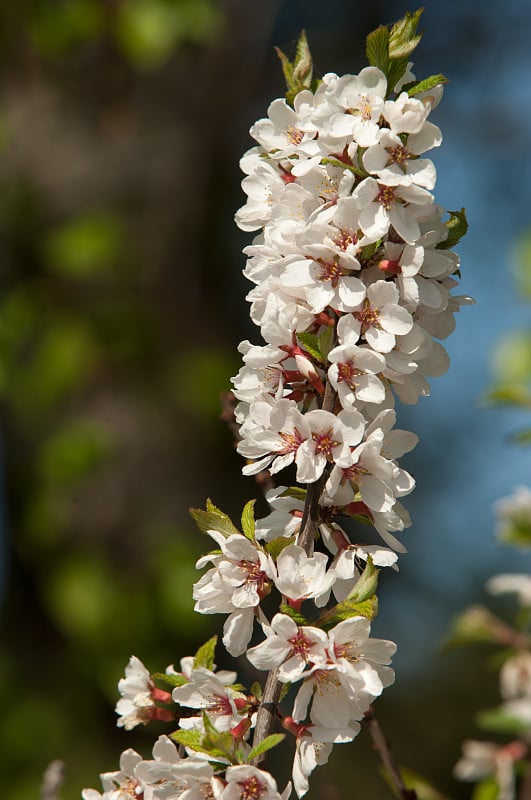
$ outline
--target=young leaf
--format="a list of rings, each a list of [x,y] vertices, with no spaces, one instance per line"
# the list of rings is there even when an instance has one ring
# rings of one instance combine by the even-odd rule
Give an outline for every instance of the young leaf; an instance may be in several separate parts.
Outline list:
[[[283,550],[289,545],[294,543],[294,538],[296,538],[292,536],[290,537],[277,537],[266,544],[265,548],[269,554],[270,554],[274,561],[276,561]]]
[[[187,730],[181,729],[170,734],[170,738],[175,742],[184,746],[189,747],[200,752],[210,752],[202,747],[202,732],[195,730]]]
[[[263,694],[263,690],[261,684],[258,682],[254,682],[251,686],[251,693],[257,700],[261,700]]]
[[[523,736],[528,728],[528,725],[521,719],[516,717],[512,717],[507,714],[500,708],[495,708],[478,713],[476,720],[476,724],[482,729],[491,732],[518,737]]]
[[[286,488],[281,494],[280,497],[291,497],[305,503],[307,492],[307,490],[301,487],[295,486]]]
[[[243,534],[251,541],[255,541],[255,526],[254,507],[256,500],[252,498],[245,506],[242,512],[241,518],[242,530]]]
[[[448,79],[442,74],[433,75],[417,83],[414,83],[407,91],[409,96],[413,96],[430,90],[439,85],[448,83]]]
[[[248,763],[252,763],[252,760],[258,756],[263,754],[277,745],[285,738],[285,734],[278,733],[276,734],[272,734],[263,739],[256,747],[252,749],[247,758]]]
[[[499,786],[497,782],[494,778],[490,777],[482,781],[475,786],[472,796],[472,800],[498,800],[499,796]]]
[[[284,614],[288,616],[295,621],[297,625],[311,625],[310,621],[299,611],[296,610],[286,603],[282,603],[280,606],[279,611]]]
[[[302,333],[298,333],[298,338],[301,344],[312,357],[319,361],[322,361],[322,357],[319,342],[319,340],[317,336],[308,332],[304,332]]]
[[[188,683],[190,681],[181,674],[154,673],[151,677],[155,681],[163,684],[170,687],[177,687],[182,686]]]
[[[448,229],[448,235],[445,240],[436,245],[436,249],[449,249],[456,245],[459,241],[466,233],[468,229],[468,223],[466,217],[465,209],[463,208],[459,211],[449,211],[450,219],[445,223]]]
[[[378,610],[378,604],[377,595],[373,596],[358,602],[347,600],[340,602],[315,623],[325,630],[329,630],[344,620],[349,619],[355,616],[361,616],[371,620],[376,617]]]
[[[292,105],[297,94],[302,90],[313,88],[312,80],[313,72],[313,65],[312,58],[305,32],[302,31],[298,41],[294,60],[291,62],[281,49],[276,48],[276,52],[281,61],[283,72],[287,87],[286,98],[287,102]]]
[[[391,59],[399,59],[408,58],[419,44],[423,34],[417,34],[417,30],[420,17],[423,12],[423,8],[419,8],[415,13],[406,12],[405,16],[392,26],[389,36],[389,55]]]
[[[389,68],[389,29],[382,25],[368,35],[366,39],[366,54],[370,66],[378,67],[386,76]]]
[[[347,599],[348,601],[360,603],[371,597],[375,594],[377,586],[379,570],[374,565],[370,554],[367,559],[367,563],[364,570]]]
[[[214,665],[214,658],[217,641],[217,636],[215,635],[198,649],[194,657],[193,668],[196,669],[203,667],[209,670],[212,670]]]
[[[328,327],[318,338],[318,343],[322,361],[326,363],[328,359],[328,355],[333,346],[334,340],[334,327]]]
[[[189,509],[191,515],[200,530],[205,533],[214,529],[226,537],[240,533],[228,516],[214,505],[210,499],[207,499],[205,510],[193,508]]]

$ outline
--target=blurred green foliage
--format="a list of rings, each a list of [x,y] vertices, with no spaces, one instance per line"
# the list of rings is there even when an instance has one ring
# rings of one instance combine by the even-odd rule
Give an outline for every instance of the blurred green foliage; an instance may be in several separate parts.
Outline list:
[[[129,146],[150,94],[128,93],[127,87],[146,80],[152,88],[167,80],[166,65],[187,47],[195,48],[190,61],[220,34],[224,18],[218,0],[25,0],[0,6],[0,85],[17,85],[14,121],[0,109],[0,160],[10,168],[2,170],[0,201],[0,392],[6,460],[5,486],[9,540],[9,577],[2,617],[2,635],[10,642],[0,655],[0,700],[3,711],[0,746],[4,793],[12,800],[37,798],[44,769],[56,757],[65,760],[66,777],[61,800],[79,798],[82,786],[99,786],[99,772],[115,768],[119,752],[129,746],[151,750],[143,731],[127,738],[113,726],[116,683],[133,651],[154,671],[192,652],[212,631],[211,619],[193,615],[192,585],[202,542],[187,520],[184,482],[201,463],[207,436],[215,459],[218,418],[220,390],[226,389],[237,358],[221,338],[213,352],[199,335],[191,335],[175,317],[180,299],[174,281],[176,255],[169,240],[153,254],[153,222],[167,213],[168,197],[152,187],[165,181],[164,169],[157,173],[144,197],[126,182],[158,145],[156,136],[173,137],[175,120],[181,125],[178,96],[170,99],[173,117],[151,122],[147,143],[141,141],[122,175],[119,159],[94,159],[102,147],[112,148],[118,135]],[[19,161],[13,149],[28,130],[16,118],[31,93],[40,93],[42,115],[32,119],[28,149]],[[52,149],[39,149],[47,97],[62,98],[52,107]],[[61,131],[72,133],[74,122],[83,130],[75,147],[60,140]],[[124,85],[109,100],[106,93],[117,74]],[[175,225],[182,225],[183,208],[174,208]],[[198,310],[188,303],[191,320]]]
[[[492,363],[493,383],[485,398],[488,403],[531,411],[531,325],[526,329],[512,331],[504,336],[497,345],[492,355]],[[531,301],[531,230],[525,230],[515,245],[513,256],[513,270],[517,288],[524,301]],[[531,424],[514,433],[513,438],[517,444],[531,444]]]

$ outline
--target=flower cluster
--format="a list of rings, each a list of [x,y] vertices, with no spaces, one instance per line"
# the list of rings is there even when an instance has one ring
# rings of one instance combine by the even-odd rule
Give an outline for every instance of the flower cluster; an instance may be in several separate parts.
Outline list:
[[[485,730],[508,735],[510,740],[502,744],[491,741],[468,740],[464,742],[462,756],[454,768],[454,776],[463,781],[481,782],[478,792],[489,782],[495,782],[498,800],[515,800],[517,793],[517,778],[531,745],[531,574],[527,573],[505,573],[494,575],[487,581],[486,590],[493,595],[513,594],[516,598],[519,606],[514,625],[510,625],[479,605],[468,610],[462,617],[466,622],[460,626],[463,641],[488,641],[503,648],[503,661],[499,674],[499,688],[503,703],[479,715],[478,721]],[[503,498],[495,504],[498,538],[502,541],[529,548],[531,544],[530,525],[531,492],[527,487],[519,486],[511,496]]]
[[[320,504],[342,510],[359,501],[356,511],[367,516],[390,546],[398,546],[393,533],[411,524],[399,499],[411,491],[415,482],[395,461],[416,444],[415,436],[394,430],[394,394],[408,404],[429,393],[428,377],[440,375],[448,369],[448,356],[440,342],[454,330],[454,315],[468,298],[452,295],[458,272],[458,256],[447,248],[449,229],[434,198],[435,166],[424,154],[441,144],[441,130],[427,119],[443,93],[441,84],[413,95],[401,87],[415,81],[409,70],[393,88],[380,68],[371,65],[355,75],[326,74],[314,92],[307,88],[296,95],[293,108],[282,98],[271,102],[267,117],[254,124],[249,132],[258,144],[245,154],[240,164],[246,175],[242,185],[249,199],[235,217],[242,230],[259,232],[252,245],[245,249],[248,259],[244,274],[256,285],[248,295],[253,319],[267,344],[256,346],[245,340],[239,347],[245,364],[233,381],[241,439],[237,450],[250,461],[242,471],[251,475],[267,468],[273,474],[294,463],[298,482],[309,484],[327,477]]]
[[[271,513],[255,520],[253,500],[244,507],[239,527],[209,500],[204,509],[191,509],[199,529],[213,540],[216,548],[199,559],[197,568],[207,568],[192,590],[197,613],[225,615],[222,644],[233,657],[245,656],[252,668],[269,674],[246,691],[232,672],[215,671],[213,639],[175,668],[153,675],[133,656],[119,685],[118,724],[127,729],[156,720],[171,722],[177,729],[156,743],[152,762],[126,750],[119,772],[103,774],[104,795],[85,789],[84,800],[165,799],[288,800],[291,784],[279,795],[274,778],[258,767],[266,752],[290,734],[294,737],[293,786],[299,798],[308,791],[311,771],[327,761],[334,744],[353,741],[374,700],[395,680],[390,664],[397,645],[371,636],[371,623],[377,612],[378,568],[394,567],[404,546],[395,535],[411,523],[400,499],[413,491],[414,479],[397,461],[417,443],[416,435],[396,428],[395,395],[408,404],[429,393],[428,377],[444,373],[449,362],[441,342],[454,328],[454,314],[467,299],[453,295],[459,260],[449,249],[467,229],[464,212],[453,212],[446,224],[433,196],[436,169],[424,154],[442,143],[439,129],[427,119],[442,95],[443,75],[417,83],[405,59],[421,39],[416,33],[420,10],[389,29],[381,27],[367,38],[370,65],[357,75],[326,74],[320,82],[312,82],[310,53],[302,36],[293,64],[281,53],[288,89],[287,99],[273,100],[266,117],[251,126],[256,145],[241,159],[247,203],[235,216],[242,230],[260,232],[248,248],[245,274],[255,285],[249,294],[252,321],[260,328],[265,344],[241,343],[244,366],[233,380],[240,452],[247,460],[245,475],[274,474],[293,464],[300,487],[271,487],[266,496]],[[340,522],[342,517],[361,517],[376,529],[387,546],[353,543]],[[287,733],[272,733],[276,720]]]

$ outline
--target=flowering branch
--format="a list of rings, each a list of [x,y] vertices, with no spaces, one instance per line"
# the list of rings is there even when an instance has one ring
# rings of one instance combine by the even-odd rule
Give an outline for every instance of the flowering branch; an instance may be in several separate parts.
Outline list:
[[[408,789],[405,785],[398,765],[394,757],[388,742],[383,733],[380,724],[374,715],[372,707],[365,714],[364,720],[369,730],[374,745],[374,749],[378,752],[385,770],[398,794],[404,800],[417,800],[417,793],[412,789]]]
[[[235,215],[243,231],[256,231],[244,273],[254,285],[248,296],[253,319],[266,344],[240,343],[244,365],[232,380],[237,407],[225,405],[224,415],[237,435],[237,450],[246,460],[244,475],[274,475],[294,464],[298,486],[269,488],[266,495],[272,512],[255,520],[253,499],[246,504],[237,524],[208,499],[205,508],[190,510],[200,530],[214,541],[214,549],[199,559],[196,567],[206,570],[193,589],[196,612],[225,614],[222,643],[231,656],[243,656],[267,677],[247,690],[231,671],[217,670],[214,661],[215,637],[175,668],[153,675],[133,656],[119,685],[118,724],[127,728],[156,719],[179,725],[169,737],[160,737],[149,763],[132,751],[124,752],[119,772],[104,778],[110,787],[126,785],[131,794],[174,800],[173,784],[223,800],[287,800],[292,784],[280,793],[271,774],[260,768],[266,753],[290,734],[294,747],[293,784],[299,799],[308,791],[310,773],[329,758],[334,744],[353,741],[365,717],[381,756],[403,797],[411,799],[370,706],[395,677],[390,664],[397,646],[391,641],[371,638],[371,623],[376,614],[379,569],[393,566],[405,548],[396,535],[411,524],[400,499],[413,491],[415,480],[397,461],[417,443],[416,435],[396,428],[395,395],[408,404],[429,393],[428,377],[443,374],[449,363],[441,342],[453,329],[455,312],[469,299],[453,296],[459,261],[450,249],[467,228],[463,212],[452,212],[447,222],[433,195],[435,167],[423,154],[441,143],[441,132],[427,118],[442,96],[443,75],[417,82],[407,61],[419,41],[419,11],[368,35],[368,66],[357,75],[315,77],[306,36],[301,35],[293,62],[279,51],[287,86],[286,99],[275,99],[249,132],[257,144],[241,158],[247,202]],[[337,518],[361,517],[372,525],[386,545],[353,544]],[[290,685],[298,687],[292,707],[283,711],[281,699]],[[269,619],[261,604],[266,596],[276,597],[278,611]],[[263,635],[257,645],[249,646],[257,626]],[[97,800],[98,794],[85,789],[84,800]],[[286,733],[273,733],[277,718]]]

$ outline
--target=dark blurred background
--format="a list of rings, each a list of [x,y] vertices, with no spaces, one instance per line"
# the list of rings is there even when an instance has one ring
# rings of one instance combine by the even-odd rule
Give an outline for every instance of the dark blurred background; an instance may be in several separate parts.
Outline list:
[[[260,341],[247,317],[241,248],[250,240],[233,225],[233,213],[243,203],[237,159],[250,144],[247,128],[285,88],[273,45],[290,51],[302,27],[308,32],[317,72],[357,72],[364,64],[364,38],[371,29],[401,17],[408,7],[393,1],[306,0],[4,0],[0,5],[0,258],[1,538],[0,767],[3,795],[10,800],[37,798],[43,770],[54,757],[67,762],[62,800],[78,799],[82,786],[98,786],[98,772],[114,769],[121,750],[134,745],[148,756],[152,739],[147,732],[128,734],[115,730],[116,683],[133,652],[155,671],[189,653],[221,627],[222,618],[193,615],[191,595],[195,559],[206,547],[186,513],[209,496],[234,517],[258,487],[242,477],[229,430],[220,421],[220,394],[239,367],[236,343],[244,338]],[[398,641],[397,682],[377,707],[398,758],[456,799],[470,796],[450,775],[464,737],[475,735],[473,712],[496,702],[496,672],[485,665],[485,653],[450,653],[441,646],[455,612],[482,594],[485,577],[496,571],[523,570],[521,558],[494,544],[492,502],[529,478],[529,455],[508,440],[525,418],[521,413],[483,407],[480,399],[494,380],[514,377],[525,360],[529,310],[510,277],[514,247],[531,250],[525,231],[531,222],[531,55],[531,7],[526,0],[427,2],[422,24],[427,33],[415,57],[417,79],[443,71],[451,81],[434,117],[446,139],[434,157],[439,173],[437,200],[450,210],[466,205],[472,230],[461,246],[464,293],[474,294],[479,305],[464,309],[449,345],[453,371],[434,383],[432,398],[400,411],[402,424],[422,437],[408,464],[419,486],[407,503],[414,519],[400,573],[384,576],[376,635]],[[337,750],[329,768],[317,773],[310,798],[388,797],[366,737]],[[525,352],[511,362],[516,344],[499,351],[501,336],[520,330]]]

